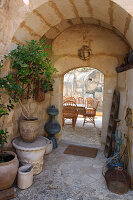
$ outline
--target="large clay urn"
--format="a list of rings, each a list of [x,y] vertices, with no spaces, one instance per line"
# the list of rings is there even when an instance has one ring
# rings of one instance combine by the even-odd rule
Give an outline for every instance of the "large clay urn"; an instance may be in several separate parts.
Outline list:
[[[17,155],[13,152],[8,151],[10,152],[5,152],[6,156],[3,163],[0,163],[0,190],[2,190],[10,188],[14,182],[15,179],[17,174],[19,163],[18,158],[17,160]],[[1,153],[0,155],[1,157]]]
[[[38,135],[39,131],[39,120],[36,118],[31,118],[27,119],[25,118],[21,118],[19,124],[19,128],[21,137],[24,142],[31,142],[35,141]]]

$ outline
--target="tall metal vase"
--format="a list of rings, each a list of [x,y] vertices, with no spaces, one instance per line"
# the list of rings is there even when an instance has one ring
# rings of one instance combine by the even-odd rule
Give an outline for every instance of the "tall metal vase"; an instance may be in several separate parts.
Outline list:
[[[53,145],[54,150],[57,146],[57,142],[55,136],[56,134],[60,132],[61,128],[60,124],[55,120],[55,116],[59,114],[57,113],[59,113],[57,108],[53,105],[51,106],[47,109],[47,112],[50,117],[51,115],[51,120],[45,124],[44,128],[45,130],[49,135],[50,136],[48,136],[51,141],[52,139]]]

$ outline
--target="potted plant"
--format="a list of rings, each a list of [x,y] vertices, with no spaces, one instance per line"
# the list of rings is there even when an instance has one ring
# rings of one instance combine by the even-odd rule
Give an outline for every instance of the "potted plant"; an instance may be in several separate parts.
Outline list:
[[[3,190],[11,187],[16,177],[19,164],[19,162],[17,158],[17,156],[14,152],[10,151],[5,151],[3,150],[4,146],[4,142],[5,144],[7,141],[7,136],[8,138],[7,133],[8,133],[6,129],[4,130],[1,129],[0,132],[0,145],[1,149],[0,154],[0,190]]]
[[[51,48],[46,43],[46,39],[44,39],[40,41],[32,40],[30,42],[26,41],[26,43],[22,45],[18,44],[17,48],[13,50],[6,56],[5,55],[5,59],[10,59],[11,67],[13,71],[13,77],[16,82],[16,86],[17,84],[21,88],[23,92],[21,94],[16,92],[14,96],[14,100],[16,100],[17,99],[22,109],[22,117],[19,124],[21,137],[26,142],[31,142],[35,140],[38,134],[39,120],[36,118],[31,117],[31,113],[29,109],[26,108],[23,104],[23,99],[27,99],[27,104],[29,99],[34,97],[36,101],[40,101],[44,100],[44,92],[46,92],[52,89],[52,86],[54,82],[53,75],[57,70],[53,66],[49,57],[48,49]]]
[[[8,115],[10,110],[13,109],[14,105],[12,103],[11,99],[9,99],[7,104],[2,103],[2,98],[3,92],[4,94],[6,90],[5,89],[13,88],[12,80],[10,83],[11,77],[12,76],[8,76],[4,78],[0,78],[0,118],[1,122],[0,129],[0,190],[3,190],[9,188],[13,183],[15,179],[17,172],[19,164],[17,157],[17,156],[14,152],[8,151],[4,151],[4,144],[7,143],[8,133],[6,127],[4,130],[2,121],[4,116]],[[15,85],[14,87],[16,87]],[[11,91],[10,92],[11,94]]]

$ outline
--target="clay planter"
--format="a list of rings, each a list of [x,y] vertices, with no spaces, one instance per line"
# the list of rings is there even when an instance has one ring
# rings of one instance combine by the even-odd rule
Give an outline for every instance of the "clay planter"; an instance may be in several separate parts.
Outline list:
[[[20,133],[21,137],[24,142],[31,142],[35,141],[38,135],[39,129],[39,120],[36,118],[24,119],[26,118],[21,118],[19,124]]]
[[[10,152],[5,152],[7,156],[6,155],[5,161],[4,163],[0,163],[0,190],[2,190],[7,189],[11,187],[16,177],[18,169],[19,163],[18,158],[17,160],[17,155],[13,152],[8,151]]]
[[[19,160],[22,165],[29,164],[33,166],[33,174],[39,174],[42,170],[43,165],[44,161],[44,159],[43,159],[47,146],[48,142],[49,144],[49,139],[46,138],[42,136],[38,136],[36,140],[34,142],[30,143],[23,142],[20,137],[15,138],[12,142],[12,143],[16,150]]]

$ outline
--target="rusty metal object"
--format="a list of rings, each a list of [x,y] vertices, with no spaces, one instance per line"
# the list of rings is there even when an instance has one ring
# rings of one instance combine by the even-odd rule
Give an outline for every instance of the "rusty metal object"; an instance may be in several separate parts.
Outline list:
[[[119,194],[124,194],[128,192],[131,182],[130,176],[129,175],[124,168],[118,167],[113,167],[109,169],[108,169],[105,174],[105,178],[107,185],[108,188],[111,192]]]

